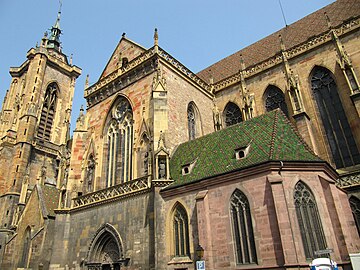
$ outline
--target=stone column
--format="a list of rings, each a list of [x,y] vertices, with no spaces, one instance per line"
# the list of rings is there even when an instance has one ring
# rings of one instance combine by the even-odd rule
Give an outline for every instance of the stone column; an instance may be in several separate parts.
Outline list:
[[[270,184],[275,207],[275,211],[277,219],[279,231],[280,238],[282,246],[283,257],[285,265],[297,265],[298,263],[297,252],[292,227],[292,223],[288,209],[288,205],[283,184],[282,176],[278,175],[267,176]]]
[[[211,230],[210,217],[208,201],[207,195],[208,191],[204,190],[199,192],[196,196],[197,221],[199,243],[204,249],[204,256],[203,258],[206,262],[206,268],[210,269],[214,269],[214,257],[212,249],[212,239]]]

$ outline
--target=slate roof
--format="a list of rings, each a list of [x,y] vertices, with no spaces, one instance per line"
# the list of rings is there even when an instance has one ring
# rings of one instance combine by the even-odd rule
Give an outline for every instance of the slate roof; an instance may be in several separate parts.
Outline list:
[[[280,46],[279,35],[281,35],[286,48],[289,49],[305,42],[312,37],[319,35],[328,31],[328,27],[324,12],[326,12],[330,19],[333,27],[335,27],[352,18],[360,15],[360,0],[339,0],[331,4],[278,31],[235,53],[225,58],[203,70],[196,74],[206,82],[210,82],[211,73],[215,82],[217,82],[239,72],[240,68],[240,55],[242,55],[246,67],[259,63],[275,55],[280,52]]]
[[[316,156],[304,141],[283,113],[279,110],[275,110],[247,121],[229,127],[194,140],[189,141],[179,145],[170,160],[170,173],[171,177],[174,181],[168,188],[185,184],[236,170],[240,170],[270,161],[288,161],[311,162],[323,162],[320,158]],[[249,151],[245,158],[241,159],[235,159],[235,150],[248,146],[250,145]],[[194,166],[189,174],[182,176],[182,167],[193,162]]]

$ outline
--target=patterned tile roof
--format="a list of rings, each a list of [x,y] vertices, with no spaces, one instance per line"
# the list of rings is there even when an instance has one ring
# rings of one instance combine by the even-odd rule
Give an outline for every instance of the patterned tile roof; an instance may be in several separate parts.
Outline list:
[[[178,146],[170,161],[170,173],[171,177],[174,181],[170,187],[181,185],[206,178],[237,170],[248,168],[269,161],[295,161],[316,162],[323,161],[314,154],[294,128],[284,114],[279,110],[275,110],[271,112],[241,123],[190,141],[184,143]],[[239,159],[235,159],[235,150],[249,146],[249,150],[245,158]],[[194,164],[189,174],[182,176],[182,170],[183,166],[188,164]]]
[[[335,27],[341,24],[345,21],[349,19],[360,15],[360,0],[339,0],[331,4],[278,31],[235,53],[225,58],[201,71],[197,74],[200,78],[209,83],[211,74],[215,83],[230,76],[237,73],[240,69],[240,55],[242,55],[246,67],[252,66],[269,58],[280,52],[280,46],[279,35],[281,35],[286,48],[289,49],[307,41],[310,38],[321,34],[328,31],[327,22],[324,13],[325,11],[330,19],[333,27]]]
[[[55,209],[58,207],[59,199],[60,192],[59,191],[56,187],[52,186],[43,185],[41,186],[42,192],[43,198],[42,198],[45,204],[46,209],[48,216],[55,217],[54,209]]]

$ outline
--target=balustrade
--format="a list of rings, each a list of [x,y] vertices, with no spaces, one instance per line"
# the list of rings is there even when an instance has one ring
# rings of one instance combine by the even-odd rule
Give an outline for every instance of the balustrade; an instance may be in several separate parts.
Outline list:
[[[150,188],[150,184],[148,182],[148,176],[144,177],[133,180],[104,189],[77,197],[73,199],[73,208],[76,208],[106,200],[124,196],[137,193],[138,192],[146,190]]]

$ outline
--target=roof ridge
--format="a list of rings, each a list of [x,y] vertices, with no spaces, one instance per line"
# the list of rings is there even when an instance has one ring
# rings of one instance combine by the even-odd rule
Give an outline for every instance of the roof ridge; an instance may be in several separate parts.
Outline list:
[[[306,149],[308,151],[315,156],[320,158],[312,149],[306,142],[299,132],[287,117],[285,117],[285,120],[286,122],[290,127],[294,133],[295,133],[299,140]],[[280,114],[281,113],[285,115],[281,110]]]
[[[269,159],[271,160],[273,159],[274,147],[276,136],[276,134],[278,126],[278,113],[280,109],[276,109],[275,112],[274,122],[273,127],[272,135],[270,146]]]
[[[196,73],[206,82],[209,82],[210,71],[215,83],[219,82],[224,79],[233,76],[240,68],[239,59],[240,53],[247,67],[260,63],[273,56],[280,51],[280,44],[277,36],[281,33],[287,50],[306,42],[309,38],[323,34],[328,31],[327,23],[323,13],[327,12],[331,18],[334,27],[338,27],[351,18],[359,16],[360,12],[360,5],[358,0],[346,0],[344,1],[336,1],[324,6],[321,8],[310,13],[287,26],[279,29],[252,43],[243,47],[231,54],[204,68]],[[348,8],[350,4],[354,8]]]

